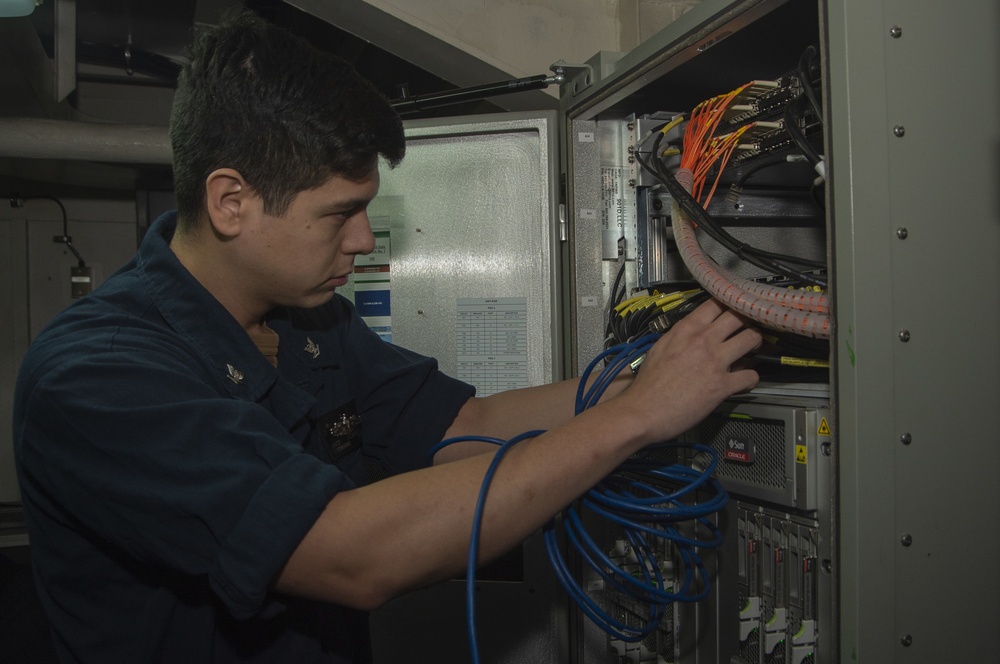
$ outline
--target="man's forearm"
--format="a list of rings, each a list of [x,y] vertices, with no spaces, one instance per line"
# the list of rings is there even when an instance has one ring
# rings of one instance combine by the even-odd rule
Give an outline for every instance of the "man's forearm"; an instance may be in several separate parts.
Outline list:
[[[278,590],[369,609],[400,593],[450,577],[464,568],[478,494],[492,455],[480,455],[389,478],[375,484],[337,494],[293,556],[277,583]],[[616,468],[643,440],[640,432],[624,428],[607,414],[593,410],[557,430],[514,446],[502,461],[489,491],[480,542],[480,561],[491,559],[516,545],[554,514]]]
[[[446,434],[446,438],[467,435],[489,436],[505,440],[528,431],[555,429],[568,422],[573,416],[579,378],[574,378],[547,385],[509,391],[470,400],[458,415]],[[623,372],[605,390],[602,401],[618,395],[630,384],[632,377],[630,372]],[[590,383],[597,377],[591,376]]]

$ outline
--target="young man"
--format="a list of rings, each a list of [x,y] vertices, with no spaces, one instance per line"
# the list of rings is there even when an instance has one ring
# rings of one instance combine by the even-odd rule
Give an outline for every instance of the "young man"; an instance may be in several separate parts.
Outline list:
[[[154,223],[133,261],[96,291],[59,315],[31,346],[18,377],[14,422],[15,446],[38,583],[61,659],[70,662],[360,662],[369,660],[365,611],[412,589],[447,578],[464,569],[476,496],[491,456],[477,443],[445,447],[428,466],[428,450],[445,437],[471,433],[506,438],[534,428],[549,432],[513,447],[499,468],[487,501],[481,543],[483,561],[511,548],[643,446],[682,433],[729,395],[754,386],[756,373],[730,367],[760,343],[760,336],[714,302],[701,306],[651,349],[637,378],[582,415],[571,416],[575,381],[475,399],[472,388],[439,373],[435,361],[380,341],[336,292],[352,271],[355,257],[374,249],[365,209],[379,190],[378,156],[397,164],[405,152],[401,123],[385,100],[344,63],[253,17],[243,16],[202,34],[181,77],[171,121],[177,210]],[[366,484],[368,464],[377,464],[392,477]]]

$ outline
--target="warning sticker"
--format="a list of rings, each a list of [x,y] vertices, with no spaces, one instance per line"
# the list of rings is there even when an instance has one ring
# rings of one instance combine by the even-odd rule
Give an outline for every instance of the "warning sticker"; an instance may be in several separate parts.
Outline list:
[[[807,447],[803,445],[796,445],[796,463],[803,464],[807,464]]]
[[[818,430],[817,435],[822,436],[830,436],[832,432],[827,420],[824,416],[821,420]]]

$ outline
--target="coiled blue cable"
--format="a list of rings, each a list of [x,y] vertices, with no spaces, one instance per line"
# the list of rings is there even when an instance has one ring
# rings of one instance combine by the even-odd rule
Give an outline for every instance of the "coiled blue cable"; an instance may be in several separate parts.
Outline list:
[[[664,466],[649,457],[652,451],[677,445],[651,447],[622,464],[617,471],[587,492],[575,505],[570,505],[543,527],[543,539],[555,576],[582,613],[613,638],[628,642],[638,642],[656,630],[668,604],[676,601],[695,602],[709,596],[710,577],[696,550],[700,548],[718,548],[722,543],[722,534],[709,518],[728,503],[727,492],[713,476],[719,457],[712,448],[698,444],[691,446],[711,459],[702,471],[678,464]],[[467,628],[473,664],[480,664],[475,617],[475,574],[484,505],[492,479],[504,455],[515,445],[544,431],[529,431],[506,441],[491,437],[474,436],[446,439],[433,448],[430,455],[451,444],[467,441],[487,442],[499,446],[482,481],[473,520],[466,576]],[[649,335],[604,350],[586,367],[578,386],[575,408],[576,415],[596,404],[619,372],[642,358],[660,335]],[[585,564],[612,589],[648,605],[648,614],[643,626],[629,625],[607,612],[580,585],[568,565],[558,540],[561,527],[567,542]],[[618,527],[636,561],[620,564],[605,552],[588,533],[580,513],[582,508]],[[668,591],[659,560],[648,541],[655,536],[676,552],[681,568],[676,586]],[[692,532],[707,531],[707,538],[682,534],[673,524],[693,523]],[[607,363],[590,386],[586,387],[591,374],[602,360]],[[701,500],[695,503],[695,493]]]

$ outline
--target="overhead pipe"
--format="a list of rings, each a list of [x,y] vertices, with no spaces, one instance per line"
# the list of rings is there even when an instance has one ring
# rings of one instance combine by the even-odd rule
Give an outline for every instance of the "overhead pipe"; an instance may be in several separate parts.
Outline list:
[[[106,123],[26,118],[0,118],[0,157],[92,161],[97,162],[171,165],[172,159],[167,127],[163,126]]]

